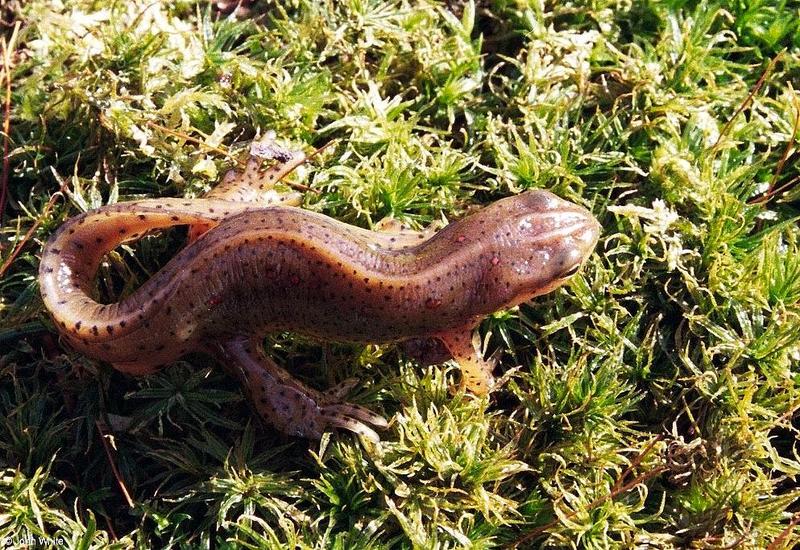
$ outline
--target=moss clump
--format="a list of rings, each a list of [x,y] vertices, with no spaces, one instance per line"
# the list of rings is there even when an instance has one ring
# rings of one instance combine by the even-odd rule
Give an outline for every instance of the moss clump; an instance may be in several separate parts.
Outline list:
[[[800,103],[792,84],[800,73],[798,6],[793,2],[577,1],[264,1],[252,3],[246,19],[221,14],[204,2],[31,0],[4,3],[2,83],[8,87],[8,162],[0,175],[4,196],[0,270],[0,541],[59,536],[75,547],[151,547],[216,546],[342,548],[526,547],[791,548],[797,544],[798,409],[800,405],[800,281],[797,143]],[[380,447],[366,447],[346,433],[324,438],[321,444],[286,439],[255,423],[238,388],[204,357],[191,357],[154,376],[134,380],[60,347],[41,305],[35,278],[41,244],[67,217],[98,205],[147,196],[198,196],[208,189],[254,137],[270,130],[297,149],[336,142],[293,176],[318,192],[305,194],[305,206],[367,228],[388,214],[417,227],[459,216],[471,206],[528,188],[546,188],[591,208],[605,228],[598,252],[570,286],[487,320],[481,328],[490,353],[501,349],[505,385],[488,400],[447,393],[455,374],[406,362],[392,347],[322,345],[287,335],[270,336],[274,356],[320,388],[353,375],[365,381],[351,398],[395,415]],[[101,274],[102,289],[112,297],[142,282],[181,244],[155,235],[119,252]]]

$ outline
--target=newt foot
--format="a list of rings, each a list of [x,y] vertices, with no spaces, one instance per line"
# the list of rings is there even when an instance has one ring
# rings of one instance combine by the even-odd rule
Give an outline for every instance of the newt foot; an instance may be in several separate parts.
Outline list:
[[[372,427],[385,428],[388,424],[384,418],[360,406],[349,403],[330,403],[320,402],[314,398],[314,392],[304,392],[295,387],[276,384],[275,379],[266,372],[256,373],[258,380],[249,377],[250,389],[255,407],[264,420],[282,432],[290,435],[319,439],[325,431],[334,428],[345,429],[365,437],[375,443],[381,439]]]
[[[326,430],[335,428],[346,429],[375,442],[381,440],[373,428],[383,429],[389,426],[385,418],[360,406],[342,401],[342,397],[358,382],[350,379],[326,392],[320,392],[307,387],[262,353],[258,343],[236,338],[225,343],[214,350],[221,361],[240,377],[256,410],[266,422],[287,435],[319,439]]]
[[[353,389],[361,382],[356,378],[348,378],[336,385],[322,392],[323,400],[325,400],[333,402],[340,401]]]

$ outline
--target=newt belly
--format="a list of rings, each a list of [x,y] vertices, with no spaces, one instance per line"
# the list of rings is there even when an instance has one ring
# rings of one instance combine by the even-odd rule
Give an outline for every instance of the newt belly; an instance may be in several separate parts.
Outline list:
[[[286,433],[316,437],[329,427],[343,427],[376,438],[367,424],[383,426],[383,419],[357,406],[338,402],[338,396],[316,392],[302,385],[260,352],[260,339],[269,332],[290,331],[333,341],[384,343],[431,337],[439,339],[461,365],[465,386],[476,394],[487,392],[491,381],[490,365],[478,355],[472,343],[472,332],[483,317],[554,289],[570,277],[593,251],[600,228],[589,212],[546,191],[530,191],[498,201],[430,236],[423,234],[372,232],[299,208],[233,200],[245,189],[254,189],[254,177],[228,181],[226,192],[198,200],[158,199],[136,201],[99,208],[68,220],[44,247],[40,269],[41,293],[62,337],[76,350],[133,374],[145,374],[191,351],[209,351],[237,370],[257,408],[268,421]],[[117,303],[100,304],[91,297],[95,276],[103,256],[121,244],[151,231],[180,224],[198,228],[198,237],[133,294]]]

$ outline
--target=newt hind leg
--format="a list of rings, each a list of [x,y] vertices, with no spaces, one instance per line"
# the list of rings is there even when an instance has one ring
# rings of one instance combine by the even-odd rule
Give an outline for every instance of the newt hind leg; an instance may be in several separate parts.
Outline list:
[[[339,402],[337,394],[323,393],[309,388],[294,378],[260,351],[260,346],[252,340],[237,338],[220,345],[213,351],[240,378],[255,408],[266,422],[285,434],[315,439],[320,438],[324,431],[334,428],[346,429],[376,442],[380,438],[373,428],[384,428],[388,425],[384,418],[360,406],[348,403]]]

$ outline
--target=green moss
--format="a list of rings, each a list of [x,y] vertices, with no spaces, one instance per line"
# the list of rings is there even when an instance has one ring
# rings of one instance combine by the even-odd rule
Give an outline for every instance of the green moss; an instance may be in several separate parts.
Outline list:
[[[257,1],[246,18],[225,17],[205,2],[119,2],[31,0],[4,4],[4,18],[19,22],[11,69],[8,195],[0,244],[0,538],[61,537],[72,547],[476,548],[525,547],[791,548],[797,544],[798,409],[800,402],[800,277],[796,140],[800,104],[791,85],[800,73],[797,2],[578,1]],[[304,206],[367,228],[389,214],[415,227],[457,218],[474,205],[529,188],[546,188],[591,208],[605,229],[597,252],[568,287],[487,319],[480,328],[489,354],[499,352],[503,388],[485,400],[451,393],[455,372],[408,363],[390,346],[336,346],[280,334],[268,338],[277,360],[321,388],[353,376],[365,381],[350,398],[393,416],[377,447],[338,432],[318,443],[286,438],[255,422],[235,382],[203,356],[191,356],[150,378],[129,378],[60,346],[39,299],[36,274],[42,242],[69,216],[100,205],[143,197],[198,196],[212,186],[254,138],[271,129],[285,145],[306,150],[334,143],[291,177],[318,191],[306,193]],[[119,251],[101,271],[100,291],[111,300],[148,279],[180,245],[179,235],[153,236]]]

